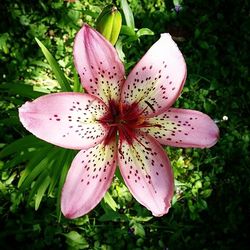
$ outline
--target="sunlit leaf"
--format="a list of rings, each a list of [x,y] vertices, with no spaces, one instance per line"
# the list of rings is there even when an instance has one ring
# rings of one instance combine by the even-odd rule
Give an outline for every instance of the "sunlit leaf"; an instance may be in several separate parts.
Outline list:
[[[37,91],[36,91],[34,86],[26,84],[24,84],[20,82],[12,82],[11,84],[7,83],[0,85],[0,89],[1,91],[5,91],[5,90],[12,94],[21,96],[33,99],[36,98],[37,98],[47,93],[45,92]],[[48,91],[46,92],[48,93],[50,92]]]
[[[71,248],[72,249],[84,249],[89,248],[89,245],[85,238],[77,232],[75,231],[70,231],[69,233],[65,234],[64,234],[66,238],[66,242]]]
[[[57,80],[61,87],[62,91],[72,91],[71,87],[70,87],[69,83],[59,65],[52,55],[49,51],[38,38],[35,38],[35,39],[49,63],[53,72],[54,73]]]
[[[112,197],[109,193],[110,192],[106,192],[105,196],[104,197],[104,202],[107,203],[112,210],[116,211],[117,206],[118,207],[116,203]]]
[[[136,34],[137,34],[138,37],[146,35],[154,35],[154,32],[151,30],[147,28],[141,28],[143,29],[139,29]]]
[[[136,34],[133,28],[130,27],[125,25],[122,25],[120,33],[128,36],[132,36],[136,35]]]
[[[123,11],[127,26],[128,26],[134,30],[135,28],[134,19],[132,11],[129,5],[128,4],[127,0],[121,0],[121,7]]]

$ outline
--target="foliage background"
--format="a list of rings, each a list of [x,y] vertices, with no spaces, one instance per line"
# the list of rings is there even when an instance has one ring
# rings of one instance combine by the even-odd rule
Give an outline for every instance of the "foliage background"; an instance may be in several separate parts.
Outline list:
[[[175,37],[186,59],[188,67],[188,78],[182,94],[174,106],[196,109],[207,113],[217,121],[222,137],[216,146],[208,150],[167,148],[174,170],[176,179],[176,194],[169,214],[160,218],[152,218],[149,212],[138,204],[131,196],[121,181],[116,177],[109,192],[114,199],[109,202],[103,202],[89,214],[79,219],[70,221],[58,216],[56,197],[57,189],[45,195],[38,210],[34,210],[36,204],[30,195],[30,191],[36,180],[20,192],[18,184],[22,171],[26,166],[25,162],[14,162],[16,152],[1,154],[0,169],[0,221],[1,225],[0,238],[1,249],[13,249],[17,245],[22,249],[167,249],[248,249],[247,239],[249,228],[249,152],[249,77],[248,72],[249,52],[248,47],[250,38],[249,29],[249,2],[228,0],[210,1],[195,0],[183,1],[181,10],[176,12],[172,1],[132,0],[129,3],[134,14],[136,27],[141,28],[146,27],[155,32],[155,36],[145,36],[123,47],[127,62],[136,62],[158,38],[160,33],[169,32]],[[69,80],[74,78],[74,71],[72,63],[72,44],[75,33],[81,26],[83,22],[94,24],[95,18],[103,7],[112,1],[83,1],[7,0],[1,2],[0,39],[0,76],[1,148],[28,134],[19,123],[16,108],[26,101],[48,92],[60,89],[34,38],[39,38],[53,54],[65,72]],[[15,150],[21,152],[22,147]],[[69,152],[68,161],[72,157]]]

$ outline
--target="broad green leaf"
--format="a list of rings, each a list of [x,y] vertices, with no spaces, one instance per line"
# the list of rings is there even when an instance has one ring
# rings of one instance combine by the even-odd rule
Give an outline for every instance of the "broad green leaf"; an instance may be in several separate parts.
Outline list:
[[[57,80],[61,87],[61,90],[64,91],[72,91],[72,90],[69,83],[59,65],[55,59],[49,51],[38,38],[35,38],[35,39],[49,63],[53,72],[54,73]]]
[[[89,245],[85,238],[77,232],[75,231],[70,231],[70,232],[66,234],[62,234],[65,235],[66,239],[66,243],[72,248],[69,249],[86,249],[88,248],[89,250]]]
[[[135,222],[131,223],[134,225],[132,226],[134,230],[134,234],[142,238],[146,237],[145,236],[145,231],[142,225],[142,224]]]
[[[134,30],[135,28],[134,19],[132,11],[129,5],[128,4],[127,0],[121,0],[121,7],[123,11],[125,19],[127,26],[128,26]]]
[[[117,206],[118,207],[116,203],[112,197],[109,193],[110,192],[106,192],[105,196],[104,197],[104,202],[107,203],[112,210],[116,211]]]
[[[151,30],[147,28],[141,28],[143,29],[139,29],[136,34],[137,34],[138,38],[139,37],[146,35],[154,35],[154,32]]]
[[[124,35],[131,36],[132,36],[136,35],[135,31],[131,27],[124,25],[122,25],[120,33]]]

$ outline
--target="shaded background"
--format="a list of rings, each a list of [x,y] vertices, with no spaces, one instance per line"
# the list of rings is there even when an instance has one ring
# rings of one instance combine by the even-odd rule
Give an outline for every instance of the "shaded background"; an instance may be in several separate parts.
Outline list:
[[[0,184],[0,221],[1,225],[0,240],[1,249],[13,249],[18,243],[18,249],[109,249],[233,249],[248,249],[249,211],[249,99],[250,95],[248,70],[249,54],[249,1],[201,1],[182,1],[180,10],[176,11],[172,1],[129,0],[134,15],[137,28],[147,27],[155,32],[155,36],[144,37],[128,46],[123,46],[128,62],[136,62],[157,39],[160,33],[169,32],[176,40],[187,61],[188,71],[188,78],[182,94],[174,106],[196,109],[208,114],[216,120],[220,128],[221,138],[217,145],[208,150],[167,148],[177,181],[175,201],[168,215],[160,218],[151,218],[149,213],[134,200],[120,181],[115,179],[110,192],[119,206],[115,213],[104,202],[88,215],[73,221],[57,218],[55,195],[51,194],[44,197],[39,209],[35,212],[33,200],[28,200],[29,189],[20,193],[17,184],[25,164],[9,164],[13,156],[2,157],[0,164],[1,175]],[[27,134],[20,124],[17,117],[17,108],[25,101],[35,97],[30,88],[24,89],[23,85],[41,87],[51,90],[58,88],[57,83],[33,37],[39,37],[59,62],[69,78],[73,78],[72,51],[72,43],[75,34],[84,21],[93,25],[96,16],[108,1],[29,1],[7,0],[0,3],[1,18],[0,25],[0,76],[1,148]]]

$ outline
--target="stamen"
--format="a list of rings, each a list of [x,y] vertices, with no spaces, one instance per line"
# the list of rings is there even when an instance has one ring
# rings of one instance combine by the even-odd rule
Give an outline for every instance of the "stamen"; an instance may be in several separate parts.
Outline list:
[[[147,100],[143,101],[151,108],[154,113],[155,111],[155,110],[152,104],[150,104]]]
[[[150,151],[152,151],[152,149],[145,146],[139,139],[135,137],[135,140],[147,150]],[[133,148],[135,147],[133,146],[132,146]]]

